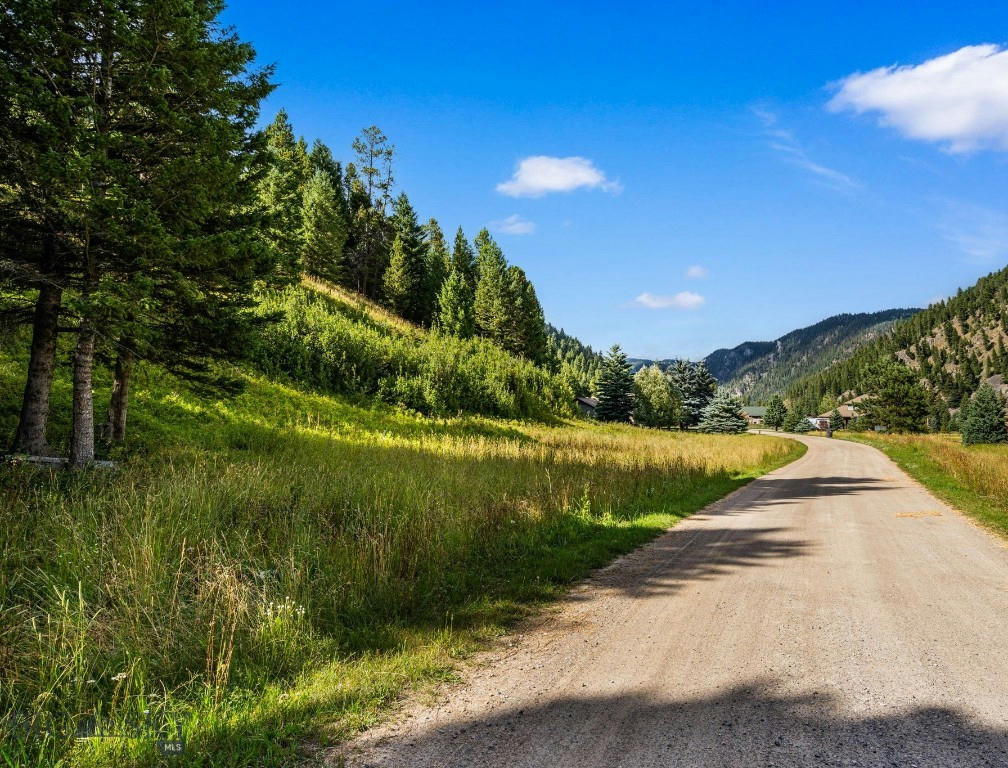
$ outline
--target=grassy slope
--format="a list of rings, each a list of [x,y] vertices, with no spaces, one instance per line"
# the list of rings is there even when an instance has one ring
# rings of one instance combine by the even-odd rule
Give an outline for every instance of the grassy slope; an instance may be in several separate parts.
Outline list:
[[[390,409],[362,407],[248,374],[246,393],[226,402],[197,396],[155,368],[141,368],[136,379],[131,415],[132,442],[119,470],[69,475],[24,467],[0,467],[0,527],[0,708],[55,717],[98,710],[114,728],[146,711],[184,729],[189,749],[175,765],[273,765],[293,760],[306,740],[328,741],[374,721],[402,690],[445,678],[457,660],[595,567],[652,538],[681,518],[800,453],[795,443],[770,437],[684,435],[566,422],[550,425],[471,418],[433,420]],[[159,762],[151,739],[115,739],[75,744],[52,739],[29,748],[0,737],[0,754],[13,764],[150,765]],[[5,438],[12,430],[25,362],[18,352],[0,349],[0,422]],[[66,430],[69,386],[61,375],[53,392],[56,436]],[[107,378],[100,378],[97,398],[107,397]]]
[[[1008,445],[962,446],[958,435],[899,435],[840,433],[836,436],[871,445],[881,450],[909,474],[946,502],[969,515],[988,528],[1008,538]]]

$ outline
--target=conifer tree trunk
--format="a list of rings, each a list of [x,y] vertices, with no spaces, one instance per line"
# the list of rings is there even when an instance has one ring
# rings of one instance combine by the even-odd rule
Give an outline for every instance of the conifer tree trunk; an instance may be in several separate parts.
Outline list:
[[[62,300],[62,288],[46,283],[41,286],[35,309],[30,357],[19,423],[12,448],[13,452],[44,456],[52,453],[45,436],[49,410],[51,389],[55,363],[59,312]]]
[[[78,335],[78,341],[73,358],[73,409],[69,459],[71,468],[79,468],[90,464],[94,459],[95,448],[92,380],[95,337],[94,332],[86,318],[82,318]]]
[[[125,349],[116,359],[114,370],[114,376],[108,411],[109,439],[114,443],[123,443],[125,436],[130,379],[133,362],[133,355],[131,351]]]

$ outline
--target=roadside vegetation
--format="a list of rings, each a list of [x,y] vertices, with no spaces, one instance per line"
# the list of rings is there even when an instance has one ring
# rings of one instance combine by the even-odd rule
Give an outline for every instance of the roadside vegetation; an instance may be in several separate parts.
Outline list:
[[[0,706],[8,717],[18,712],[29,720],[0,739],[9,765],[154,765],[161,759],[151,738],[116,738],[74,743],[64,731],[82,713],[97,713],[97,725],[117,734],[139,721],[183,729],[187,748],[176,765],[270,765],[293,757],[306,738],[325,742],[369,723],[405,688],[444,678],[458,658],[591,569],[653,537],[684,516],[798,454],[797,444],[773,437],[707,435],[566,422],[548,424],[468,418],[428,419],[403,409],[359,406],[234,369],[246,384],[244,393],[226,400],[198,396],[156,366],[140,366],[134,375],[132,417],[137,435],[119,469],[69,473],[18,465],[0,467],[0,524],[5,532],[0,553]],[[12,429],[26,359],[8,350],[0,358],[1,427]],[[66,376],[55,378],[54,413],[63,413],[73,387]],[[98,395],[109,393],[111,372],[97,369]],[[57,444],[69,433],[69,424],[57,419],[51,425]]]
[[[1003,536],[1008,537],[1008,444],[964,446],[958,434],[931,434],[921,435],[842,432],[844,438],[874,446],[880,449],[909,474],[946,502],[968,514],[979,522]]]

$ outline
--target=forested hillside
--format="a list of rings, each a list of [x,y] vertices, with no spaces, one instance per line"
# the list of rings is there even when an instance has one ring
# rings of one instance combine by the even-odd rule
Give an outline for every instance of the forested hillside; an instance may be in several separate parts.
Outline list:
[[[709,370],[724,385],[733,390],[752,403],[763,403],[774,393],[787,390],[794,382],[811,373],[848,358],[859,346],[889,331],[897,321],[910,316],[919,310],[913,309],[892,309],[873,313],[840,314],[804,328],[798,329],[770,342],[746,342],[732,349],[719,349],[704,358]]]
[[[941,397],[949,407],[956,408],[985,381],[1000,385],[1008,375],[1008,267],[980,279],[976,284],[897,323],[890,332],[859,348],[847,359],[797,381],[788,390],[789,399],[801,409],[811,413],[825,397],[845,397],[863,393],[870,367],[893,355],[915,370],[932,393]]]
[[[558,372],[568,383],[578,396],[587,396],[596,392],[596,384],[601,371],[603,357],[601,353],[593,351],[591,347],[583,344],[580,340],[547,323],[546,328],[549,357],[558,367]]]

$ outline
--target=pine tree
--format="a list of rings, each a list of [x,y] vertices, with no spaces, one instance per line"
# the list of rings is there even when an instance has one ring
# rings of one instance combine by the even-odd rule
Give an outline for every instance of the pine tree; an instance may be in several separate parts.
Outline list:
[[[306,185],[302,205],[302,223],[300,235],[301,259],[304,271],[311,275],[334,282],[339,282],[343,271],[343,246],[346,240],[346,226],[340,214],[336,188],[332,185],[331,176],[318,169]]]
[[[473,316],[473,297],[469,283],[458,270],[452,268],[442,286],[438,299],[438,311],[435,326],[440,332],[461,338],[470,338],[475,332]]]
[[[678,423],[681,404],[668,379],[657,364],[640,368],[634,377],[634,419],[636,423],[646,426],[661,428],[670,428]]]
[[[787,416],[787,410],[783,400],[779,394],[774,394],[768,404],[763,422],[774,429],[780,429],[784,423]]]
[[[206,356],[215,352],[238,355],[242,329],[250,327],[251,283],[273,273],[276,263],[259,238],[260,222],[253,192],[263,173],[262,137],[253,130],[259,102],[271,89],[268,71],[249,71],[255,52],[232,34],[219,31],[217,4],[196,4],[166,15],[162,4],[137,0],[125,8],[94,0],[72,5],[13,2],[3,16],[3,40],[17,40],[16,46],[3,46],[3,68],[17,71],[13,90],[3,90],[3,110],[29,122],[15,144],[52,164],[58,157],[64,165],[63,184],[50,184],[45,195],[61,212],[61,242],[67,251],[59,286],[73,291],[65,306],[78,328],[73,361],[73,406],[70,456],[73,466],[87,464],[94,456],[93,364],[97,355],[115,354],[117,376],[111,408],[124,429],[129,360],[140,356],[199,377],[207,375]],[[13,190],[23,182],[38,185],[41,179],[7,178],[3,183]],[[47,74],[33,84],[26,80],[33,72]],[[58,52],[58,62],[42,61],[51,52]]]
[[[1006,424],[1005,399],[987,383],[980,387],[966,407],[961,423],[962,442],[966,445],[985,443],[1008,443],[1008,428]]]
[[[409,258],[406,253],[401,236],[397,234],[393,242],[388,266],[385,272],[383,280],[383,290],[386,303],[391,310],[403,317],[407,317],[412,297],[411,292],[415,289],[410,269]]]
[[[927,396],[915,373],[902,363],[892,360],[876,367],[870,374],[871,397],[865,399],[862,404],[867,423],[883,426],[894,432],[920,432],[925,429],[928,410]]]
[[[457,271],[470,285],[473,291],[475,290],[476,273],[475,258],[472,248],[468,242],[461,227],[459,227],[455,236],[451,260],[451,268]]]
[[[682,403],[679,428],[691,427],[698,424],[704,407],[709,403],[717,388],[717,383],[703,362],[695,364],[685,360],[677,360],[669,365],[666,372]]]
[[[500,248],[494,241],[487,230],[483,229],[476,237],[477,253],[476,269],[477,279],[474,297],[474,320],[477,334],[489,339],[499,346],[506,349],[513,348],[514,344],[513,334],[514,330],[511,313],[509,283],[506,260]]]
[[[634,380],[631,367],[619,346],[614,344],[609,353],[604,359],[598,385],[596,415],[599,420],[626,422],[630,420],[633,410],[632,392],[634,387]]]
[[[748,421],[742,410],[743,406],[741,400],[726,389],[720,389],[703,409],[698,427],[699,431],[707,433],[713,433],[732,434],[745,432],[748,427]]]
[[[394,214],[392,220],[394,240],[383,282],[386,300],[391,308],[406,319],[418,324],[424,322],[425,310],[425,267],[427,255],[421,226],[406,194],[402,192],[396,200]],[[390,283],[395,296],[389,294]]]
[[[470,338],[475,332],[473,316],[473,298],[471,288],[468,281],[458,270],[453,267],[443,284],[438,299],[438,311],[435,326],[440,332],[461,338]]]
[[[260,198],[267,215],[269,224],[264,232],[267,242],[276,252],[277,260],[284,265],[283,276],[287,279],[295,279],[302,269],[300,260],[302,249],[300,240],[304,192],[309,176],[309,161],[302,142],[295,140],[293,128],[285,111],[281,109],[265,131],[270,157],[270,167],[260,185]]]
[[[507,268],[507,300],[505,307],[507,329],[506,334],[505,349],[539,364],[546,362],[546,339],[544,315],[533,286],[521,268],[513,265]]]
[[[422,320],[425,325],[430,326],[434,325],[438,314],[440,292],[450,269],[451,259],[443,233],[437,221],[432,217],[424,227],[425,241],[424,294],[422,312]]]

